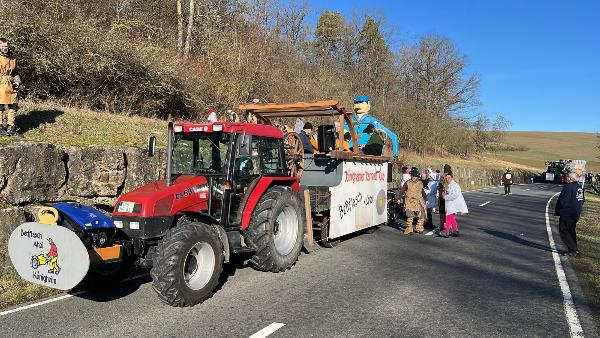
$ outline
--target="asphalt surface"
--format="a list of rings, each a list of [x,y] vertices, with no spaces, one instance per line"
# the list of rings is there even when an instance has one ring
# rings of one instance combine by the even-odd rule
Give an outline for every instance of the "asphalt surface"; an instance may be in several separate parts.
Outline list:
[[[151,288],[149,277],[128,281],[109,292],[81,294],[70,298],[0,316],[1,335],[16,336],[58,335],[63,336],[222,336],[247,337],[275,322],[285,324],[272,337],[296,336],[569,336],[569,329],[545,225],[545,209],[548,199],[560,190],[559,185],[536,185],[513,186],[513,195],[504,196],[502,187],[464,194],[471,213],[457,218],[462,237],[448,239],[422,235],[405,236],[397,228],[384,226],[372,234],[362,234],[346,239],[336,248],[319,250],[303,255],[291,270],[279,274],[259,272],[248,267],[228,268],[222,288],[209,300],[192,308],[174,308],[161,304]],[[594,336],[596,331],[583,297],[566,257],[562,257],[577,311],[585,336]]]

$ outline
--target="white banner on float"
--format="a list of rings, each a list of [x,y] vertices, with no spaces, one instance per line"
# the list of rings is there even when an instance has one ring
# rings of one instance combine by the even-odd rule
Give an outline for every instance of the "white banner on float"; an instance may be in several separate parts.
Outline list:
[[[330,188],[331,198],[330,238],[335,238],[352,233],[358,230],[382,224],[387,222],[387,163],[369,163],[343,162],[343,176],[340,184]]]

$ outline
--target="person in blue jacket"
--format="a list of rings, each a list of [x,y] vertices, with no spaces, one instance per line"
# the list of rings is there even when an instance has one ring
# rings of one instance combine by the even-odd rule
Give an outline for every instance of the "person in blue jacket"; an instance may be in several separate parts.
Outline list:
[[[560,216],[559,221],[559,231],[561,238],[568,250],[566,255],[573,256],[580,256],[577,245],[576,230],[576,225],[579,219],[582,209],[584,201],[584,196],[583,187],[578,184],[579,177],[575,172],[570,172],[566,178],[567,184],[563,186],[555,207],[555,215]]]
[[[365,147],[370,137],[364,132],[368,125],[372,124],[377,129],[384,131],[387,136],[390,140],[392,144],[392,152],[394,157],[399,156],[399,149],[398,138],[396,134],[386,127],[375,117],[369,114],[371,107],[368,95],[355,97],[353,106],[355,113],[353,117],[353,121],[358,123],[354,127],[357,134],[359,148]]]
[[[302,143],[303,143],[304,153],[307,154],[313,154],[314,152],[314,148],[310,141],[310,139],[313,127],[311,123],[310,122],[306,122],[303,127],[302,131],[299,133],[299,137]]]

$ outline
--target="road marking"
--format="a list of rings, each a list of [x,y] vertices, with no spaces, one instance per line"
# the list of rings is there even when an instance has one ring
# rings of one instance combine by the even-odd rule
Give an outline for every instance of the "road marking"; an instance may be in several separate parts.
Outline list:
[[[559,284],[563,297],[564,306],[571,337],[583,337],[583,332],[577,313],[564,270],[554,241],[550,224],[549,212],[548,212],[550,203],[553,198],[560,194],[560,192],[555,194],[548,200],[545,213],[547,233],[549,238],[549,243],[552,250],[552,254]]]
[[[490,201],[488,201],[484,203],[478,206],[482,207],[492,202]]]
[[[91,291],[84,290],[78,291],[73,293],[60,296],[42,301],[19,307],[13,309],[0,312],[0,317],[6,315],[22,311],[40,306],[70,298],[74,296],[78,296],[89,292]],[[123,283],[148,276],[150,274],[146,273],[127,278],[121,281],[119,284]]]
[[[529,189],[525,189],[525,191],[530,191],[532,189],[527,188]]]
[[[274,322],[273,323],[259,331],[249,337],[250,338],[262,338],[266,337],[270,335],[284,326],[285,326],[285,324]]]

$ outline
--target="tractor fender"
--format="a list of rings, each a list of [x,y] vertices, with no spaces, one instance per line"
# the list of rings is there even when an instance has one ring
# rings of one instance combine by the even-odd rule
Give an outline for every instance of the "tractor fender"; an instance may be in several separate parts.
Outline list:
[[[296,193],[299,193],[299,182],[298,178],[285,176],[278,177],[260,177],[256,179],[258,183],[250,185],[252,189],[248,189],[247,195],[245,198],[245,204],[243,204],[243,209],[241,221],[241,229],[244,230],[249,226],[252,215],[260,199],[271,186],[278,185],[290,186]]]
[[[224,262],[228,264],[230,257],[230,248],[228,238],[226,233],[224,229],[219,224],[218,220],[207,214],[190,211],[183,211],[184,215],[188,215],[193,218],[199,221],[209,225],[213,227],[218,234],[223,246]]]

